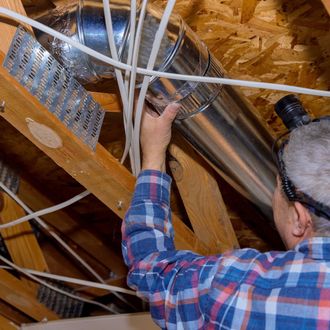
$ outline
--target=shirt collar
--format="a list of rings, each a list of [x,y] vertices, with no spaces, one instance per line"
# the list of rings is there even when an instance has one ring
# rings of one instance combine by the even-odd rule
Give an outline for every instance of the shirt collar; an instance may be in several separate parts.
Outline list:
[[[326,260],[330,260],[330,237],[314,237],[309,239],[308,239],[301,242],[295,246],[294,250],[298,252],[300,252],[304,254],[308,257],[314,259]]]

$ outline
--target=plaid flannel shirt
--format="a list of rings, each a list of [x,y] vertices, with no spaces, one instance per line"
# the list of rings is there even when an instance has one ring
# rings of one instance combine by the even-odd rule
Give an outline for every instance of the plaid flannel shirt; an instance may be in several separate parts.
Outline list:
[[[330,329],[330,238],[316,237],[302,242],[291,251],[261,253],[253,249],[243,249],[231,251],[217,256],[202,256],[189,251],[175,251],[169,201],[171,179],[167,174],[148,170],[142,172],[138,178],[135,192],[122,229],[123,236],[122,249],[125,261],[129,267],[128,282],[129,286],[137,290],[139,296],[149,301],[151,314],[155,322],[163,329],[290,329]]]

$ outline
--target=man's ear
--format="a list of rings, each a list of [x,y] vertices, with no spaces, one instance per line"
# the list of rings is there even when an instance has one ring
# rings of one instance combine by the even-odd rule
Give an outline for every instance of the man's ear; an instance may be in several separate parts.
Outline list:
[[[292,234],[297,237],[302,237],[306,235],[311,233],[312,229],[312,219],[310,213],[306,207],[304,206],[299,202],[294,202],[293,204],[295,212],[296,213],[293,222]]]

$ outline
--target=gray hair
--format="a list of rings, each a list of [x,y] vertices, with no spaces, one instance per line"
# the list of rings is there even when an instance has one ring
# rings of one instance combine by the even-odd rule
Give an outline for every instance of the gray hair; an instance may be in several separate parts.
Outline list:
[[[323,120],[323,121],[311,123],[293,130],[290,134],[289,142],[284,151],[283,160],[285,164],[288,176],[297,189],[307,194],[315,200],[324,204],[330,207],[330,120]],[[330,236],[330,221],[312,214],[314,231],[317,236]]]

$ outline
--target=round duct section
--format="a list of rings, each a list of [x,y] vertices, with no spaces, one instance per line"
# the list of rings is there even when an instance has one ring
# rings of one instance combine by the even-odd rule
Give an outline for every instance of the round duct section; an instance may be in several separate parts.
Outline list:
[[[272,159],[271,151],[272,137],[257,117],[253,108],[237,89],[231,86],[207,83],[173,80],[161,77],[153,77],[148,88],[147,99],[160,113],[169,102],[180,102],[181,107],[175,126],[203,157],[235,188],[257,205],[262,212],[270,219],[272,218],[271,202],[273,191],[275,187],[276,169]],[[179,16],[172,15],[163,38],[156,62],[155,70],[181,74],[214,77],[223,77],[225,73],[220,64],[210,53],[205,45]],[[41,22],[108,56],[110,52],[102,4],[102,0],[79,0],[77,4],[57,9],[40,19]],[[114,79],[114,68],[89,56],[69,45],[48,35],[36,31],[37,39],[50,52],[83,83],[94,83],[102,79]],[[126,61],[130,36],[130,3],[122,0],[110,2],[115,43],[120,60]],[[152,46],[162,15],[162,10],[149,5],[144,23],[138,63],[138,67],[146,67]],[[138,82],[142,80],[142,76],[138,76]]]

